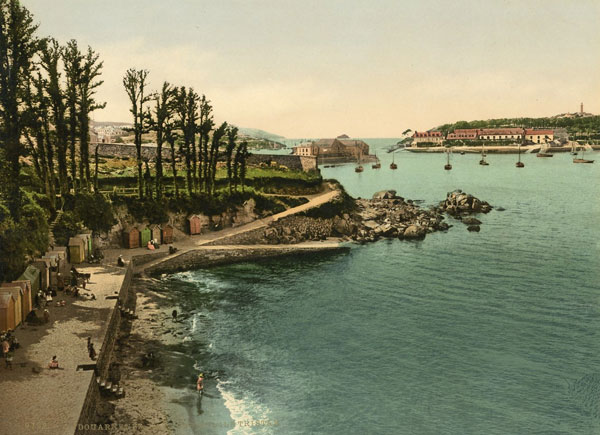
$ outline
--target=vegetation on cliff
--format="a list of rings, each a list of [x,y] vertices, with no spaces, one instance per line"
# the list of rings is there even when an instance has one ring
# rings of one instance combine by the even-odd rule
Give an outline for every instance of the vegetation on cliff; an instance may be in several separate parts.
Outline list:
[[[444,135],[457,129],[469,129],[474,128],[478,129],[487,128],[515,127],[556,128],[564,128],[575,138],[583,137],[592,139],[596,139],[600,138],[600,116],[590,116],[586,117],[557,117],[529,118],[503,118],[487,120],[461,121],[445,124],[435,128],[444,134]]]

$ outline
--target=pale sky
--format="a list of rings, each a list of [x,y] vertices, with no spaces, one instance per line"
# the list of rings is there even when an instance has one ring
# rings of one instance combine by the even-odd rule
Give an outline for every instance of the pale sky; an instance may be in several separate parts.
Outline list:
[[[148,69],[151,88],[158,89],[165,79],[175,85],[191,86],[212,101],[216,120],[246,127],[259,128],[291,138],[332,137],[345,133],[354,137],[398,137],[404,129],[422,130],[453,121],[524,116],[548,116],[578,110],[582,101],[585,111],[600,114],[600,0],[192,0],[21,0],[40,24],[39,36],[53,36],[63,43],[74,37],[84,49],[89,44],[104,60],[103,84],[97,96],[108,105],[93,115],[97,121],[130,121],[127,98],[121,80],[129,67]]]

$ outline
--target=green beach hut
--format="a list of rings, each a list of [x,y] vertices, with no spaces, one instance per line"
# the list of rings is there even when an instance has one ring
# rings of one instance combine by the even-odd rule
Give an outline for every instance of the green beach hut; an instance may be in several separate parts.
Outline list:
[[[29,280],[31,284],[31,288],[32,294],[37,294],[41,287],[41,273],[39,269],[32,265],[29,265],[22,274],[18,277],[17,281],[24,281]]]
[[[150,240],[151,240],[152,236],[152,231],[147,227],[146,227],[140,231],[141,246],[145,248]]]

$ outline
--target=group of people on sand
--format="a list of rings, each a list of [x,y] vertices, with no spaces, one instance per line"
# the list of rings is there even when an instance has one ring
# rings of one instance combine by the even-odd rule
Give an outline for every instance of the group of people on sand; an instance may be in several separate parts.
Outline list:
[[[160,247],[160,245],[156,239],[150,239],[147,244],[147,248],[148,250],[152,250],[159,249]]]
[[[12,363],[13,359],[14,351],[20,347],[17,337],[12,334],[14,333],[10,330],[0,336],[2,357],[5,359],[5,367],[12,370]]]

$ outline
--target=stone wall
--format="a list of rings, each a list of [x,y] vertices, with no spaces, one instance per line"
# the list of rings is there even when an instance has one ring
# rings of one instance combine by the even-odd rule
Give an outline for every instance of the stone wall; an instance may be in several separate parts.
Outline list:
[[[291,255],[297,256],[307,254],[314,254],[318,252],[340,252],[349,250],[349,247],[336,245],[334,246],[324,246],[320,248],[312,248],[290,245],[290,246],[273,248],[261,247],[234,248],[226,247],[222,249],[200,249],[189,251],[160,263],[153,265],[146,269],[146,273],[153,275],[155,274],[170,273],[195,269],[202,267],[207,267],[261,259]]]
[[[317,158],[314,156],[305,156],[272,154],[251,154],[248,159],[248,164],[256,164],[274,162],[292,169],[306,171],[317,170]],[[97,145],[99,155],[107,157],[110,156],[136,158],[137,154],[135,144],[104,143],[90,144],[90,155],[94,155]],[[142,145],[142,158],[151,160],[156,158],[157,150],[156,146],[146,145]],[[162,151],[163,159],[170,161],[171,157],[171,151],[169,145],[163,147]]]
[[[109,156],[122,157],[136,158],[137,154],[135,144],[104,143],[94,143],[89,145],[89,153],[93,156],[95,152],[96,146],[98,146],[98,152],[100,156],[109,157]],[[157,152],[156,146],[148,145],[142,145],[142,158],[151,160],[156,158]],[[171,161],[171,152],[170,147],[168,144],[162,148],[163,159]]]
[[[277,164],[285,166],[290,169],[307,171],[316,170],[318,169],[317,158],[314,156],[282,155],[278,154],[251,154],[248,160],[248,164],[258,164],[263,163],[276,162]]]

